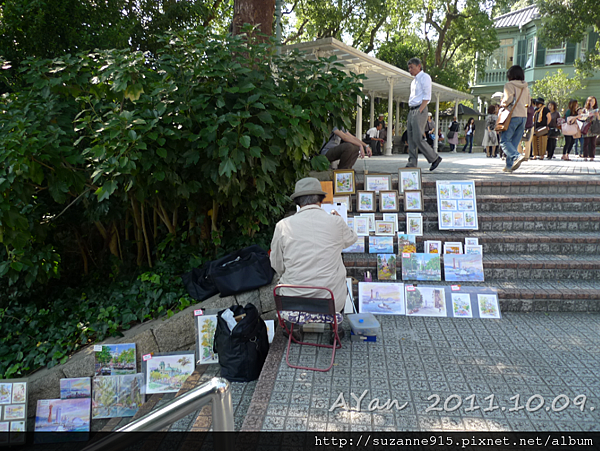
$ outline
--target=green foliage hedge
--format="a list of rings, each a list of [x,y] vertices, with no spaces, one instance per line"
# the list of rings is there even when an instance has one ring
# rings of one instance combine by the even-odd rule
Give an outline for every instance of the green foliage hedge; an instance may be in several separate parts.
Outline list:
[[[182,243],[193,248],[196,263],[260,240],[267,244],[275,222],[282,216],[295,181],[312,169],[324,169],[327,159],[314,156],[332,126],[349,126],[349,117],[360,91],[360,77],[340,71],[333,59],[305,60],[296,55],[277,55],[272,44],[254,41],[252,37],[211,35],[199,30],[165,36],[157,56],[128,50],[110,50],[49,60],[28,59],[22,66],[23,90],[2,96],[0,106],[0,314],[14,320],[1,322],[0,359],[6,358],[3,375],[18,376],[40,365],[62,361],[67,354],[93,337],[116,333],[133,320],[140,321],[157,314],[160,307],[176,308],[186,303],[181,286],[170,286],[172,295],[153,301],[142,286],[109,288],[101,287],[111,273],[115,282],[138,266],[157,267]],[[32,332],[25,347],[18,341],[42,325],[57,328],[43,340]],[[142,298],[129,312],[120,304],[123,293]],[[95,325],[101,315],[107,327]],[[81,294],[89,283],[94,289]],[[66,289],[69,297],[55,294]]]

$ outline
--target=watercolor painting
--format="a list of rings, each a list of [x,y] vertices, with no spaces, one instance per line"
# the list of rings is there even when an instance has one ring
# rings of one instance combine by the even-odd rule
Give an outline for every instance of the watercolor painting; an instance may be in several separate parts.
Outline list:
[[[405,190],[421,190],[421,175],[420,170],[410,169],[401,170],[399,172],[399,181],[400,191],[402,192]]]
[[[457,205],[456,200],[441,200],[441,210],[455,210],[457,209]]]
[[[378,236],[369,236],[369,254],[388,253],[393,253],[393,237],[385,236],[386,237]]]
[[[459,200],[458,203],[458,210],[474,210],[474,205],[472,200]]]
[[[457,184],[452,184],[451,187],[451,191],[450,195],[452,199],[462,199],[462,192],[461,185]]]
[[[353,221],[354,229],[355,233],[360,237],[368,236],[369,234],[369,218],[365,217],[355,216]]]
[[[0,404],[10,404],[12,399],[12,383],[0,383]]]
[[[447,316],[445,295],[445,291],[443,287],[414,287],[406,287],[406,308],[408,316],[430,316],[445,317]]]
[[[393,236],[395,233],[394,229],[395,227],[394,223],[390,221],[381,221],[377,220],[375,223],[376,227],[375,234],[381,236]]]
[[[470,227],[476,227],[476,218],[475,213],[466,211],[464,214],[465,222],[464,221],[465,226]]]
[[[434,254],[441,254],[442,248],[442,246],[441,241],[427,241],[425,247],[425,253]]]
[[[484,247],[481,245],[465,245],[465,254],[472,254],[483,255],[482,247]]]
[[[9,422],[0,422],[0,443],[7,443],[8,441],[8,436],[1,434],[3,432],[9,432]]]
[[[346,222],[350,229],[354,229],[354,217],[348,217]]]
[[[404,287],[402,283],[367,283],[359,282],[359,313],[369,313],[385,315],[405,315],[404,291]]]
[[[478,254],[448,254],[444,256],[444,265],[445,281],[484,281],[484,273],[482,260],[482,256]]]
[[[441,275],[440,256],[439,254],[417,253],[413,253],[406,256],[402,254],[402,280],[441,281]]]
[[[381,191],[380,194],[380,209],[383,211],[398,211],[398,197],[397,192],[393,191]]]
[[[468,237],[466,238],[465,239],[465,245],[478,245],[479,243],[478,238]]]
[[[452,300],[453,312],[454,317],[459,317],[472,318],[473,316],[471,305],[470,295],[465,293],[452,293],[451,296]]]
[[[161,393],[175,393],[179,391],[185,381],[193,372],[195,368],[194,361],[195,356],[193,351],[189,352],[178,352],[171,354],[157,354],[145,362],[146,394]]]
[[[38,400],[37,405],[35,423],[35,432],[89,432],[90,428],[90,418],[91,398],[84,399],[64,399]]]
[[[203,315],[203,316],[196,316],[198,337],[197,336],[198,344],[198,364],[207,364],[218,363],[218,357],[213,349],[214,339],[217,323],[217,315]]]
[[[93,380],[92,419],[123,417],[131,417],[135,415],[143,404],[145,399],[144,390],[144,375],[140,373],[129,375],[95,377]]]
[[[90,378],[66,378],[60,380],[60,395],[61,399],[84,398],[91,398],[91,382]]]
[[[354,171],[352,170],[350,171],[334,171],[335,186],[334,187],[335,194],[340,194],[345,193],[352,194],[355,192],[354,177]]]
[[[441,184],[439,185],[438,186],[439,198],[442,199],[450,199],[450,185],[445,184]]]
[[[493,318],[500,319],[500,310],[498,304],[498,300],[497,295],[487,294],[477,294],[479,308],[480,318]]]
[[[374,211],[374,192],[359,192],[357,202],[357,211]]]
[[[405,211],[423,211],[423,204],[422,191],[404,191],[404,207]]]
[[[392,254],[377,254],[377,274],[378,280],[396,280],[396,255]]]
[[[14,420],[25,419],[25,404],[15,404],[13,405],[8,405],[4,407],[4,415],[3,420]]]
[[[129,374],[136,374],[136,345],[133,343],[122,344],[101,345],[101,350],[95,352],[95,376],[103,376]]]
[[[384,213],[383,215],[383,219],[384,221],[393,222],[394,224],[394,233],[398,233],[398,214],[396,213]]]
[[[453,215],[453,226],[457,228],[460,228],[464,226],[464,216],[463,212],[454,212]]]
[[[416,235],[410,234],[398,234],[398,255],[401,255],[403,253],[416,253]]]
[[[354,244],[347,248],[342,250],[342,253],[365,253],[365,240],[362,236],[358,238],[358,239]]]
[[[474,185],[471,181],[471,183],[465,184],[462,185],[462,198],[465,199],[473,199],[474,197]]]
[[[442,217],[442,227],[446,228],[450,228],[452,225],[452,213],[442,212],[441,219]]]
[[[10,423],[10,432],[25,432],[26,430],[25,421],[14,421]],[[11,435],[11,442],[14,443],[15,441],[12,436],[12,433]]]
[[[423,220],[421,216],[416,217],[408,216],[407,217],[407,230],[408,234],[410,234],[422,236],[423,234]]]
[[[365,175],[365,191],[375,191],[377,194],[380,191],[391,190],[391,175]]]
[[[26,401],[26,397],[27,383],[25,382],[15,382],[13,384],[12,403],[23,403]]]
[[[359,216],[368,218],[368,231],[371,232],[375,232],[375,214],[373,213],[364,213]]]

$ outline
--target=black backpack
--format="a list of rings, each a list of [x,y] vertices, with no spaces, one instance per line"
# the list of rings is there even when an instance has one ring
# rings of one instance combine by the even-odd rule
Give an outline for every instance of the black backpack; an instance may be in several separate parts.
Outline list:
[[[221,315],[227,310],[223,310],[218,313],[213,349],[218,355],[219,363],[221,367],[221,376],[232,382],[248,382],[258,379],[268,353],[269,347],[266,323],[259,315],[256,307],[249,302],[245,307],[237,305],[229,308],[235,316],[246,314],[231,331]]]

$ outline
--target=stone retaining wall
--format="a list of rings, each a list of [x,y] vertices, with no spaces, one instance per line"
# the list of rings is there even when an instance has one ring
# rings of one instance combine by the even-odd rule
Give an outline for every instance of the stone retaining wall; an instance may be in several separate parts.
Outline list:
[[[245,305],[250,302],[255,305],[264,319],[272,319],[276,317],[274,301],[272,291],[277,282],[277,277],[274,277],[272,284],[253,291],[221,298],[217,295],[197,304],[193,305],[169,318],[162,318],[143,323],[123,332],[123,337],[113,337],[96,344],[136,343],[136,351],[137,369],[141,372],[141,356],[150,353],[161,353],[175,351],[196,349],[195,327],[193,313],[194,309],[223,309],[236,304]],[[88,346],[75,354],[64,364],[49,368],[44,368],[29,376],[29,387],[28,410],[31,417],[35,415],[38,399],[55,399],[60,398],[60,378],[92,377],[94,373],[95,358],[92,346]]]

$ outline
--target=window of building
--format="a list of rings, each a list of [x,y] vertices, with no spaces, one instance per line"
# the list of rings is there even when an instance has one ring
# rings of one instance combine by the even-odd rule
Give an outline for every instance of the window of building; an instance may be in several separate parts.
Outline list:
[[[527,39],[527,58],[525,68],[529,68],[533,67],[534,63],[534,50],[535,38],[531,37]]]
[[[563,64],[565,63],[566,53],[566,42],[562,42],[559,46],[551,48],[546,48],[545,63],[546,66],[550,65]]]
[[[589,36],[590,35],[586,34],[580,44],[580,58],[581,60],[585,60],[585,57],[588,50],[588,42]]]
[[[488,60],[487,67],[486,71],[499,70],[505,70],[509,68],[513,65],[514,55],[514,43],[512,38],[510,39],[504,39],[500,40],[500,47],[494,51]]]

